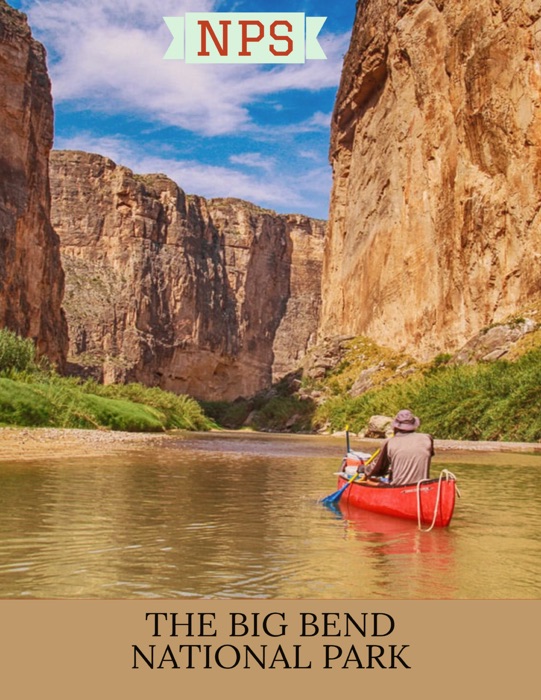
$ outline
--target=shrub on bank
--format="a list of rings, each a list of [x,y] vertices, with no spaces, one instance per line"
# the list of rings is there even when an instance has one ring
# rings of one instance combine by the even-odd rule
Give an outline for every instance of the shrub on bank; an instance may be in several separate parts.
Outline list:
[[[224,428],[231,429],[239,429],[244,426],[253,408],[253,402],[245,399],[238,399],[232,402],[222,401],[206,401],[202,402],[202,406],[206,415],[218,425]]]
[[[6,378],[0,378],[0,425],[35,426],[43,426],[50,425],[50,406],[45,398],[36,393],[28,386]]]
[[[295,432],[301,432],[310,431],[312,426],[312,418],[314,411],[313,402],[301,400],[295,396],[276,396],[267,401],[255,414],[252,423],[257,429],[268,429],[274,431],[278,431],[286,429]]]
[[[5,373],[13,370],[18,371],[22,371],[33,370],[36,366],[36,352],[34,344],[31,339],[24,339],[8,329],[2,328],[0,331],[0,373]]]

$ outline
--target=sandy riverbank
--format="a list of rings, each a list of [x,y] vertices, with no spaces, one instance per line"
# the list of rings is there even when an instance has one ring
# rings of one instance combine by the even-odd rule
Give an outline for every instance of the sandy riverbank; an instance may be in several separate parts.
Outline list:
[[[87,430],[44,428],[0,428],[0,461],[21,461],[45,459],[108,456],[134,450],[158,447],[165,444],[173,436],[166,434],[132,433],[116,431]],[[466,452],[481,453],[500,452],[534,453],[541,454],[541,443],[492,442],[482,441],[476,442],[452,440],[435,440],[435,447],[438,452]],[[379,446],[380,440],[352,440],[352,449],[368,449]]]
[[[108,456],[136,449],[157,446],[168,440],[169,436],[165,434],[143,433],[132,433],[116,431],[85,430],[79,429],[33,428],[0,428],[0,461],[22,461],[40,459],[71,458],[85,457]]]

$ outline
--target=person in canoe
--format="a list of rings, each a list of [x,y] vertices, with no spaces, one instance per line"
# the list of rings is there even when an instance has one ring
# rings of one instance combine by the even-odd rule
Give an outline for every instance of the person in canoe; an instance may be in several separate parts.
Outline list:
[[[405,409],[398,412],[391,425],[395,435],[385,441],[378,457],[365,471],[366,478],[385,475],[389,469],[391,474],[390,481],[391,485],[403,485],[415,483],[421,480],[429,478],[431,460],[434,453],[434,445],[432,435],[416,432],[420,424],[420,419],[409,410]]]

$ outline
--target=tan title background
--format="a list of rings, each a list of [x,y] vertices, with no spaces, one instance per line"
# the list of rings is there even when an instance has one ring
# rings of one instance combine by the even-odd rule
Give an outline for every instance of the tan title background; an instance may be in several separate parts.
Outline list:
[[[540,621],[541,601],[239,601],[209,600],[185,601],[156,600],[144,601],[62,601],[0,601],[1,619],[0,647],[3,697],[11,699],[42,697],[59,699],[216,697],[221,698],[324,698],[349,694],[362,698],[418,698],[533,697],[538,686],[538,629]],[[179,643],[277,645],[303,644],[303,659],[313,660],[311,670],[278,669],[188,670],[133,668],[133,643],[147,649],[152,642],[162,648],[168,643],[177,648]],[[391,636],[380,638],[299,638],[297,621],[301,612],[349,613],[356,618],[363,612],[383,612],[393,616],[396,626]],[[322,647],[324,643],[361,646],[365,643],[411,645],[404,655],[412,669],[321,669]],[[215,612],[218,637],[210,639],[152,638],[152,623],[144,619],[147,612],[177,612],[180,617],[187,612]],[[229,612],[260,613],[260,617],[272,611],[283,612],[289,625],[285,638],[229,638]]]

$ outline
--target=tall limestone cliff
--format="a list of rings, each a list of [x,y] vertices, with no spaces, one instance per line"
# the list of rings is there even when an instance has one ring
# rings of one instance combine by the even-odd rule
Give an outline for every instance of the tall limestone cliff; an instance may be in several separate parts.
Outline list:
[[[139,176],[106,158],[82,152],[58,151],[51,155],[51,180],[53,225],[60,236],[66,280],[65,307],[69,326],[71,363],[98,371],[104,381],[136,381],[205,399],[230,399],[252,395],[295,367],[315,337],[319,315],[321,270],[325,223],[294,215],[279,215],[239,200],[225,199],[208,200],[186,194],[165,175]]]
[[[346,56],[332,123],[331,154],[333,177],[329,231],[324,258],[321,336],[331,336],[337,332],[368,335],[380,343],[425,359],[441,351],[454,351],[484,326],[499,321],[541,293],[541,0],[363,0],[359,1],[350,47]]]
[[[53,114],[50,84],[46,69],[44,48],[32,38],[25,16],[0,0],[0,327],[6,327],[25,337],[34,338],[40,354],[45,355],[62,368],[67,350],[67,327],[61,308],[63,289],[63,275],[60,262],[59,241],[50,223],[50,205],[48,161],[53,135]]]

